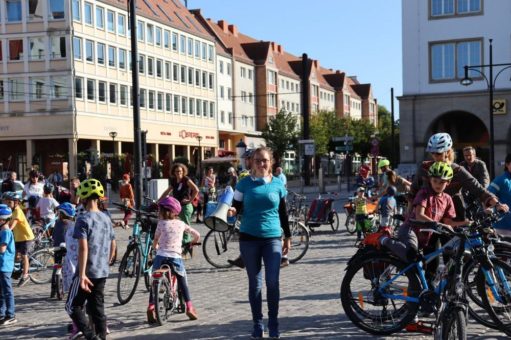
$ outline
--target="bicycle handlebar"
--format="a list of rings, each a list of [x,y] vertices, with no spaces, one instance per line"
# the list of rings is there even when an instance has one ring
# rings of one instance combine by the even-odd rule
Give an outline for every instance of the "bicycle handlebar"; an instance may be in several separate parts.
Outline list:
[[[126,209],[131,211],[138,215],[143,215],[147,217],[159,218],[158,217],[157,215],[153,213],[135,209],[127,206],[123,204],[116,202],[112,202],[111,204],[116,206],[122,209],[126,210]]]

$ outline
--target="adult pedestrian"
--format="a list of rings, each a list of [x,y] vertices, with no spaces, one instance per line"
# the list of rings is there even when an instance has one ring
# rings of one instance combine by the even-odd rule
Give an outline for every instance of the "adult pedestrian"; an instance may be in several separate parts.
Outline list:
[[[170,175],[170,185],[162,194],[159,199],[160,200],[170,195],[177,199],[181,203],[182,209],[179,215],[180,219],[188,225],[190,225],[193,208],[192,202],[197,196],[199,192],[197,185],[188,177],[188,169],[185,164],[175,163],[171,168]]]
[[[211,196],[214,195],[216,188],[215,190],[216,184],[216,177],[214,173],[214,169],[211,167],[206,168],[206,172],[205,176],[202,181],[201,189],[203,194],[202,214],[203,218],[206,214],[207,204]]]
[[[234,167],[229,167],[228,171],[227,169],[228,177],[227,185],[232,187],[234,189],[238,181],[238,176],[236,171]]]
[[[272,152],[267,148],[257,148],[254,153],[252,163],[253,172],[251,176],[245,177],[238,182],[234,195],[233,206],[230,210],[230,214],[242,213],[243,217],[241,221],[239,238],[241,255],[246,266],[246,270],[249,282],[249,299],[252,313],[253,325],[252,338],[262,338],[264,330],[262,307],[262,262],[264,262],[268,309],[268,328],[270,338],[279,338],[279,324],[278,320],[279,300],[279,276],[282,255],[286,255],[290,248],[291,238],[286,209],[285,197],[287,193],[282,181],[272,175]],[[282,244],[282,229],[285,236]]]
[[[14,171],[10,171],[5,179],[2,181],[1,190],[2,193],[8,192],[12,192],[16,191],[15,188],[15,183],[17,176],[16,172]]]
[[[388,170],[386,174],[388,179],[389,186],[394,186],[396,190],[397,194],[401,194],[405,193],[409,191],[412,183],[401,176],[400,176],[393,170]]]
[[[70,184],[70,197],[71,195],[70,202],[71,204],[78,205],[80,200],[78,194],[77,195],[77,190],[80,184],[80,179],[77,177],[75,177],[71,179]]]
[[[126,208],[124,211],[123,225],[124,229],[129,227],[128,223],[133,211],[127,208],[131,208],[134,207],[134,194],[133,189],[130,183],[130,175],[126,173],[123,176],[122,183],[119,189],[120,198],[122,202]]]
[[[40,174],[35,170],[31,170],[29,173],[29,179],[25,185],[24,187],[23,194],[23,198],[29,198],[33,196],[40,197],[42,197],[44,191],[43,189],[44,183],[40,182],[39,179]]]
[[[281,180],[286,188],[287,188],[287,178],[283,171],[282,167],[278,166],[280,167],[276,167],[275,172],[275,176]]]
[[[476,152],[475,148],[471,146],[466,146],[463,150],[464,161],[460,162],[460,165],[464,167],[484,188],[488,187],[490,181],[490,177],[485,163],[481,160],[476,157]]]
[[[494,179],[490,184],[488,188],[489,191],[496,195],[500,202],[505,203],[503,204],[511,205],[511,153],[505,157],[504,173]],[[507,214],[493,226],[505,235],[505,236],[510,237],[511,235],[511,214]]]

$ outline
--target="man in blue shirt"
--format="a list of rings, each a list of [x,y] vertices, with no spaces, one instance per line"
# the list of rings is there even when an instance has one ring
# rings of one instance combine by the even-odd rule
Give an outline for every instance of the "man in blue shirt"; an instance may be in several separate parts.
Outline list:
[[[11,276],[14,269],[15,247],[14,237],[12,232],[9,227],[8,222],[12,215],[12,211],[7,205],[1,204],[0,207],[0,326],[4,326],[16,323],[18,321],[15,317],[15,307]]]
[[[287,188],[287,178],[283,171],[282,167],[277,167],[275,170],[275,176],[281,180],[283,183],[285,188],[286,186]]]
[[[504,173],[493,180],[488,187],[488,191],[496,195],[499,201],[504,204],[511,205],[511,154],[508,154],[505,159]],[[504,217],[496,223],[495,222],[494,228],[502,230],[506,230],[505,236],[511,236],[511,214],[509,213],[504,215]]]

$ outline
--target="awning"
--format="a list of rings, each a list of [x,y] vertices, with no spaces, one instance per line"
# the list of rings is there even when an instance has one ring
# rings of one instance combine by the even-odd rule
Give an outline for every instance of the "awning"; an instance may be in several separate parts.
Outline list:
[[[203,164],[214,163],[224,163],[239,162],[239,160],[237,157],[229,156],[227,157],[213,157],[206,159],[202,161]]]

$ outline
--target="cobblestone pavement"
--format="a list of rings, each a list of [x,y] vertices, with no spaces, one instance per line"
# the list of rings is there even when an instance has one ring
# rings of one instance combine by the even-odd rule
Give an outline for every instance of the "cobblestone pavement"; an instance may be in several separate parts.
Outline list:
[[[174,315],[166,325],[159,327],[148,326],[145,313],[148,296],[141,279],[136,295],[129,304],[122,306],[118,304],[116,296],[116,266],[107,282],[105,303],[111,339],[155,339],[160,337],[178,339],[248,339],[251,328],[250,309],[247,296],[247,281],[245,272],[239,269],[216,270],[205,261],[201,251],[197,250],[193,259],[186,262],[192,299],[199,314],[199,320],[190,322],[184,314]],[[339,297],[339,289],[346,262],[354,252],[354,237],[344,231],[344,214],[341,214],[341,226],[338,233],[333,233],[328,225],[322,226],[313,233],[309,250],[303,259],[281,271],[280,327],[283,338],[300,339],[324,339],[369,338],[367,334],[354,327],[344,314]],[[0,330],[0,339],[29,339],[36,338],[53,339],[66,337],[66,330],[69,319],[64,310],[64,302],[49,299],[50,286],[30,283],[24,287],[15,289],[18,324]],[[493,339],[505,339],[501,334],[470,322],[469,327],[470,338]],[[120,250],[119,260],[124,252],[129,232],[117,229]],[[411,339],[430,338],[416,334],[403,332],[387,339],[407,337]],[[203,237],[208,230],[202,225],[195,225]],[[340,207],[342,202],[335,202]]]

